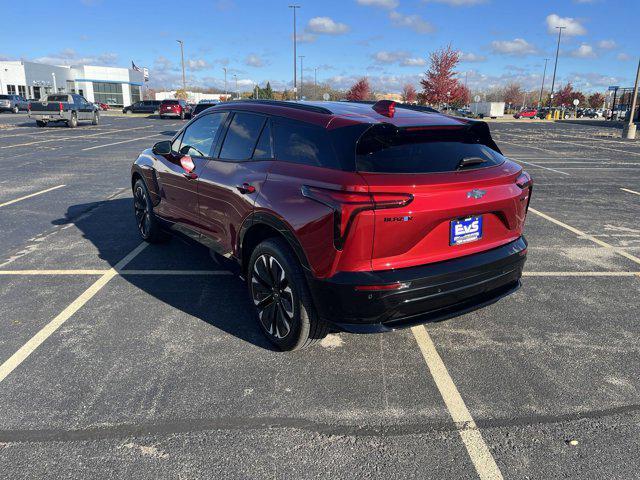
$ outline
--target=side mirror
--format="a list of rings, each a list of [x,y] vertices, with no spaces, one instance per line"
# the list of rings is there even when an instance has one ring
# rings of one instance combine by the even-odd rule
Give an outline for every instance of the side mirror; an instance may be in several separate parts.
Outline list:
[[[158,142],[153,146],[152,151],[153,153],[159,155],[167,155],[171,154],[171,141],[167,140],[162,141]]]

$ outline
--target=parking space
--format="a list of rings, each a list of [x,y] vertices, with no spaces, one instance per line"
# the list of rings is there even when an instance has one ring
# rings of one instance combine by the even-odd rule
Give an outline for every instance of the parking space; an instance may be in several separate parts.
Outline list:
[[[530,247],[522,289],[492,306],[451,320],[381,335],[352,335],[335,331],[314,348],[294,353],[275,352],[260,333],[244,283],[204,248],[173,239],[164,245],[141,245],[132,215],[129,168],[137,152],[176,131],[181,122],[139,117],[104,116],[99,126],[37,129],[21,115],[0,116],[0,164],[5,174],[0,187],[0,470],[12,478],[89,478],[94,471],[134,478],[238,478],[273,477],[355,478],[372,477],[427,478],[633,478],[639,467],[640,325],[640,228],[637,224],[640,186],[640,144],[612,137],[607,129],[571,124],[520,121],[491,123],[492,132],[506,155],[523,164],[536,181],[526,232]]]

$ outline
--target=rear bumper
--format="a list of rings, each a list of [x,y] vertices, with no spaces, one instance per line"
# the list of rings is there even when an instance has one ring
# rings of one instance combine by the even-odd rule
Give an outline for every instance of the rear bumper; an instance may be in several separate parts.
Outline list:
[[[444,320],[484,307],[516,291],[520,286],[520,279],[526,258],[527,242],[522,237],[515,241],[492,250],[456,259],[420,266],[394,270],[366,272],[342,272],[329,279],[310,279],[310,287],[320,316],[343,330],[356,333],[373,333],[394,330],[428,322]],[[408,284],[408,288],[390,291],[356,291],[354,286],[390,284],[399,282]]]

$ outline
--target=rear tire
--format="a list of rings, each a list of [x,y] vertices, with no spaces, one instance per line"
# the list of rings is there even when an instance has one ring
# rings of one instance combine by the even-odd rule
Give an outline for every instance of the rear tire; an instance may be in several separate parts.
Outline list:
[[[183,120],[185,119],[185,114],[183,109],[180,114],[180,119]]]
[[[329,324],[318,316],[301,266],[295,254],[284,240],[277,238],[272,238],[264,241],[257,246],[252,253],[248,264],[247,281],[250,294],[257,310],[258,324],[270,342],[282,350],[289,351],[305,348],[324,338],[329,331]]]
[[[143,180],[139,178],[135,183],[133,188],[134,208],[134,212],[139,233],[144,241],[151,243],[157,243],[162,241],[166,238],[161,230],[157,219],[154,213],[149,192]]]
[[[47,123],[48,122],[37,120],[36,121],[36,126],[42,128],[42,127],[46,127]]]
[[[67,121],[67,126],[70,128],[75,128],[79,125],[78,124],[77,114],[72,112],[70,120]]]
[[[92,125],[98,125],[99,123],[99,116],[97,112],[94,112],[93,115],[92,121]]]
[[[165,116],[161,114],[159,115],[160,119],[165,119]]]
[[[12,112],[15,114],[19,113],[19,108],[18,106],[14,106],[12,109]]]

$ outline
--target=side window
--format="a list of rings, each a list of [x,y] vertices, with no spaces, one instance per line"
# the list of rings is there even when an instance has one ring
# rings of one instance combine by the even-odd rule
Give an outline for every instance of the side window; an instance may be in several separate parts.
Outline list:
[[[332,150],[330,140],[325,129],[308,124],[292,123],[284,121],[279,121],[274,125],[275,129],[274,140],[277,160],[307,165],[338,169],[340,169],[339,161]]]
[[[183,137],[183,133],[174,140],[173,141],[171,145],[171,150],[174,155],[178,155],[180,151],[180,145]]]
[[[258,115],[246,113],[236,113],[233,118],[228,128],[220,154],[220,159],[237,160],[246,160],[251,158],[259,135],[265,121],[265,117]]]
[[[252,158],[256,160],[272,159],[273,157],[270,122],[267,121],[261,133],[255,148]]]
[[[179,150],[179,153],[183,155],[200,156],[210,156],[212,147],[221,124],[225,116],[222,112],[204,116],[196,120],[187,127],[182,138]]]

